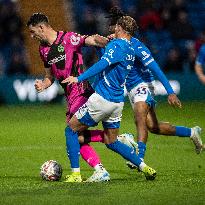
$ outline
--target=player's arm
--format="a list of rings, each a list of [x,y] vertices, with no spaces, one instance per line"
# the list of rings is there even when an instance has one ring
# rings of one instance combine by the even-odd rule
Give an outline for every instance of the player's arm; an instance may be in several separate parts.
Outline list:
[[[77,77],[71,76],[70,76],[61,82],[63,83],[67,83],[69,84],[81,82],[90,78],[96,75],[104,70],[105,70],[105,68],[110,64],[104,59],[102,59],[96,63],[87,70],[84,73]]]
[[[62,81],[62,83],[66,83],[70,84],[74,83],[81,82],[95,76],[96,75],[106,69],[106,67],[121,61],[123,57],[122,55],[121,48],[113,43],[110,43],[106,48],[105,52],[100,61],[99,61],[92,66],[78,77],[69,76],[69,77]]]
[[[52,74],[51,75],[51,71],[50,68],[45,68],[45,73],[46,73],[43,80],[36,79],[35,84],[34,83],[35,89],[39,92],[41,92],[49,87],[53,84],[54,80],[54,78]]]
[[[157,64],[155,60],[153,60],[149,65],[148,63],[147,68],[153,72],[158,79],[163,85],[165,89],[166,90],[168,95],[175,94],[167,78],[163,72],[160,68],[158,64]]]
[[[142,44],[141,45],[141,46],[137,48],[139,49],[137,53],[136,52],[137,56],[136,57],[141,61],[143,65],[155,74],[155,75],[158,79],[163,85],[166,91],[167,91],[168,97],[168,104],[176,106],[181,107],[181,103],[177,96],[174,92],[167,78],[154,59],[151,54],[151,53],[147,47]]]
[[[203,71],[203,65],[205,65],[205,45],[202,45],[197,56],[195,63],[195,70],[196,74],[199,79],[201,83],[205,85],[205,75]]]
[[[97,34],[91,36],[89,36],[85,38],[85,45],[89,46],[104,47],[106,46],[109,40],[108,39],[108,38],[101,36]]]
[[[168,94],[168,102],[171,106],[172,105],[182,108],[180,107],[182,106],[180,101],[177,96],[174,92],[167,78],[154,59],[150,64],[147,65],[148,68],[152,71],[153,71],[153,72],[158,79],[163,85]]]
[[[205,75],[203,71],[203,69],[201,64],[195,63],[195,71],[197,76],[201,83],[205,85]]]

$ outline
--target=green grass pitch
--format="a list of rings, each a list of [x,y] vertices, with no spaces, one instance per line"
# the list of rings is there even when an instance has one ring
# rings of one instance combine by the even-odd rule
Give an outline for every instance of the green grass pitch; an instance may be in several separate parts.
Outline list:
[[[100,155],[103,163],[111,175],[111,181],[107,183],[100,183],[88,184],[84,183],[74,184],[63,183],[63,179],[59,182],[43,182],[39,176],[39,168],[46,160],[53,159],[59,161],[63,168],[63,177],[70,171],[65,149],[65,140],[64,136],[65,120],[64,114],[65,110],[65,105],[40,105],[36,106],[22,106],[0,107],[0,197],[0,205],[12,204],[16,205],[27,204],[46,204],[50,205],[55,204],[73,204],[92,204],[96,205],[101,204],[121,204],[125,205],[140,204],[154,204],[158,205],[163,204],[190,204],[194,205],[205,204],[205,152],[198,155],[194,153],[194,146],[188,138],[168,137],[154,135],[150,134],[147,146],[145,161],[157,171],[157,176],[155,181],[147,181],[143,175],[135,170],[129,170],[125,165],[125,161],[118,155],[106,149],[104,145],[99,143],[93,144]],[[169,121],[177,125],[182,125],[192,127],[198,125],[205,129],[205,106],[204,102],[188,102],[184,104],[182,109],[175,109],[164,103],[158,103],[157,110],[158,118],[165,121]],[[133,123],[133,115],[130,106],[126,104],[123,115],[123,119],[120,132],[130,132],[135,133],[135,127]],[[93,172],[91,168],[86,165],[84,161],[81,161],[81,171],[83,178],[89,177]],[[205,141],[204,131],[201,138]]]

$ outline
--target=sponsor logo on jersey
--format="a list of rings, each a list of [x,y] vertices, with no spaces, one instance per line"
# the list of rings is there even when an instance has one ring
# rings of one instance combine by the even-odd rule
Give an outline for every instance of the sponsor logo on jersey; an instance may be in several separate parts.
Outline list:
[[[70,38],[70,41],[72,45],[78,45],[80,42],[80,38],[78,35],[77,37],[74,35],[73,34]]]
[[[56,57],[53,59],[49,61],[48,62],[49,66],[50,65],[54,64],[63,60],[66,60],[66,55],[61,55],[57,57]]]
[[[58,48],[58,52],[64,52],[64,46],[60,44],[59,46],[58,44],[57,50]]]

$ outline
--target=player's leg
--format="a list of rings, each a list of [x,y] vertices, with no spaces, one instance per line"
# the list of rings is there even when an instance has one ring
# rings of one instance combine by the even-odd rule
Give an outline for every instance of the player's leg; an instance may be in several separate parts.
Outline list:
[[[93,94],[88,100],[86,104],[79,109],[75,114],[75,116],[70,120],[69,124],[71,128],[75,131],[83,131],[85,128],[93,126],[96,126],[99,121],[100,121],[104,114],[103,113],[100,109],[106,109],[97,103],[96,102],[96,98],[100,96],[97,94]],[[103,168],[102,164],[98,163],[100,164],[95,164],[98,166],[95,166],[96,170],[95,172],[98,177],[95,181],[106,181],[110,179],[109,177],[109,173]],[[82,153],[81,151],[82,156],[84,154],[84,158],[89,158],[88,154],[96,154],[92,151],[95,151],[89,146],[84,146],[84,148],[83,150],[88,152],[88,153]],[[93,134],[97,135],[98,133],[102,134],[101,132],[97,131]],[[97,162],[94,159],[95,163]],[[89,149],[91,148],[92,150]]]
[[[109,103],[111,104],[107,106],[113,107],[112,112],[109,116],[103,119],[104,135],[104,141],[107,147],[108,148],[115,152],[119,154],[124,158],[130,161],[138,167],[139,167],[141,171],[145,174],[145,176],[148,180],[152,180],[154,179],[156,175],[156,171],[145,164],[143,160],[142,161],[138,155],[137,155],[135,150],[134,147],[131,147],[117,140],[117,136],[119,135],[119,130],[122,113],[123,105],[123,103]]]
[[[202,150],[202,141],[200,136],[201,132],[201,128],[197,126],[192,128],[190,128],[182,126],[175,126],[167,122],[158,122],[156,114],[154,108],[152,107],[149,111],[149,112],[147,116],[147,126],[150,132],[161,135],[177,136],[182,137],[189,137],[193,142],[195,146],[196,153],[199,154]]]
[[[80,142],[83,143],[98,142],[102,142],[103,144],[104,140],[104,131],[102,130],[86,130],[84,131],[83,131],[79,137]]]
[[[67,97],[66,96],[67,106],[67,111],[66,115],[67,119],[67,126],[65,130],[66,144],[67,154],[70,161],[71,169],[71,170],[73,174],[73,178],[72,179],[69,177],[70,175],[67,176],[67,180],[65,181],[72,182],[78,182],[82,181],[80,174],[79,157],[80,149],[80,145],[78,141],[78,133],[76,132],[72,129],[76,122],[76,131],[78,127],[77,126],[81,126],[75,118],[74,113],[88,100],[86,97],[79,95],[74,95],[72,99],[72,100]],[[83,127],[84,130],[87,127]]]
[[[176,131],[175,126],[172,126],[170,123],[166,122],[158,122],[157,116],[156,115],[155,110],[153,107],[149,110],[146,121],[147,125],[148,128],[151,133],[165,135],[175,135]],[[189,131],[188,129],[187,131]]]
[[[82,157],[91,167],[95,169],[96,172],[101,172],[105,171],[107,172],[103,166],[103,165],[101,162],[100,158],[93,147],[90,145],[89,144],[92,136],[90,135],[93,134],[94,134],[94,137],[97,138],[102,137],[100,136],[104,133],[100,130],[85,130],[79,134],[79,139],[78,137],[80,144],[80,153]]]
[[[144,157],[146,149],[146,144],[148,136],[148,131],[146,119],[147,119],[147,115],[149,111],[150,107],[154,106],[155,104],[154,98],[153,98],[149,88],[148,84],[144,83],[140,83],[135,87],[128,93],[128,96],[134,112],[135,122],[135,123],[137,130],[138,136],[137,134],[138,150],[140,158],[144,159]]]
[[[156,171],[152,168],[145,164],[143,160],[137,155],[134,148],[127,145],[117,140],[117,136],[119,133],[118,129],[106,128],[105,129],[105,143],[107,147],[108,148],[115,152],[119,154],[125,159],[131,162],[136,166],[144,173],[147,180],[154,180],[156,176]]]
[[[138,147],[139,157],[143,159],[144,159],[144,157],[146,149],[146,145],[148,137],[148,130],[146,122],[147,116],[148,113],[150,108],[148,104],[147,103],[143,101],[139,101],[134,104],[134,109],[133,107],[134,113],[135,123],[137,130],[137,139]]]
[[[87,129],[87,126],[81,124],[77,119],[75,115],[74,115],[68,123],[68,125],[65,130],[66,142],[67,152],[70,163],[72,174],[66,176],[66,182],[80,182],[82,181],[80,173],[79,154],[80,156],[80,145],[78,139],[78,129],[80,130]]]

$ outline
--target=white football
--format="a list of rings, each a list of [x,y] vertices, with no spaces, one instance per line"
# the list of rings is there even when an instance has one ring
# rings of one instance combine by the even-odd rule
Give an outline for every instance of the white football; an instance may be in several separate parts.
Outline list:
[[[41,176],[43,180],[52,181],[56,181],[60,180],[60,179],[62,175],[62,167],[57,161],[53,160],[49,160],[44,163],[43,164],[40,169],[40,176]]]

